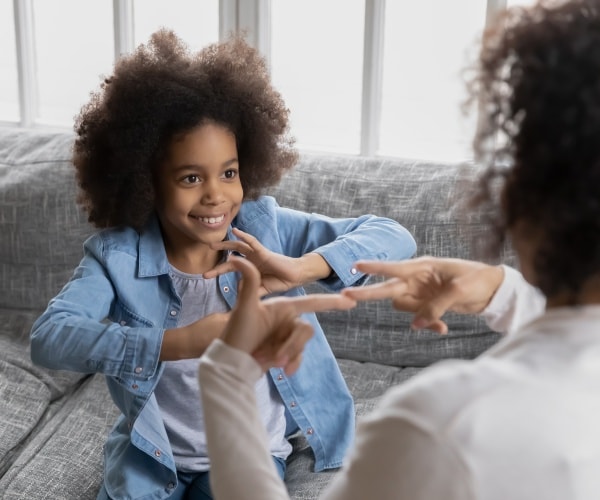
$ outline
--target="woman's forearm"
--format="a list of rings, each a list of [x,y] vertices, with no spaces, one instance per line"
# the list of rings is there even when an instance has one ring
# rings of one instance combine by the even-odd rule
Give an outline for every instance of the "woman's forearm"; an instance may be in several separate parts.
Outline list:
[[[209,347],[200,362],[199,375],[208,449],[212,465],[211,470],[211,488],[216,499],[259,498],[263,500],[281,500],[289,498],[286,488],[275,468],[268,446],[268,438],[257,409],[254,385],[262,374],[260,367],[252,357],[239,350],[230,347],[216,339]]]

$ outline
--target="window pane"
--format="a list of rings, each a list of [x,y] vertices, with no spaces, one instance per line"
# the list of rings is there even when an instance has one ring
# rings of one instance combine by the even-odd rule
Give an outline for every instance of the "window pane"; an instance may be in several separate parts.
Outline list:
[[[60,5],[46,0],[34,0],[35,45],[38,76],[39,106],[39,121],[52,124],[72,126],[74,117],[88,100],[90,91],[97,89],[104,76],[111,72],[114,53],[113,18],[112,3],[105,0],[61,0]]]
[[[173,30],[179,37],[185,41],[192,50],[197,50],[211,43],[218,41],[219,33],[219,0],[171,0],[167,1],[161,0],[140,0],[134,2],[134,38],[136,46],[147,41],[152,33],[163,27]]]
[[[271,61],[273,81],[285,100],[291,112],[292,133],[297,139],[297,146],[302,149],[325,150],[358,154],[360,147],[360,127],[365,0],[302,0],[276,0],[271,2],[272,25],[271,44]]]
[[[466,96],[465,84],[460,72],[472,61],[474,44],[480,35],[484,26],[486,1],[478,0],[463,0],[459,2],[443,2],[436,0],[386,1],[384,65],[380,154],[413,158],[456,161],[470,157],[470,146],[475,127],[475,114],[471,113],[468,119],[462,115],[460,108]]]
[[[18,80],[15,36],[14,25],[13,1],[0,2],[0,46],[2,49],[0,52],[0,85],[0,120],[5,121],[19,121],[18,90]]]

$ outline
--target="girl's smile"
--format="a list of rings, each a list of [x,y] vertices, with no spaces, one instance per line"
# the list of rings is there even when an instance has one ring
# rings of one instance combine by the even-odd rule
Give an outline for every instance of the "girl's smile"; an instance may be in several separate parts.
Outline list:
[[[212,268],[220,258],[219,252],[211,249],[210,244],[224,240],[232,221],[239,211],[243,198],[243,191],[240,179],[236,140],[234,135],[227,128],[212,122],[207,122],[173,139],[164,162],[160,165],[157,177],[157,210],[169,261],[182,271],[200,273]]]
[[[195,220],[201,225],[206,228],[210,230],[217,230],[222,229],[223,225],[228,225],[228,218],[223,214],[216,216],[197,216],[190,213],[190,217]]]
[[[206,224],[212,225],[219,224],[225,219],[225,215],[224,214],[219,216],[214,217],[214,216],[208,217],[196,216],[192,215],[190,216],[196,218],[200,221]]]

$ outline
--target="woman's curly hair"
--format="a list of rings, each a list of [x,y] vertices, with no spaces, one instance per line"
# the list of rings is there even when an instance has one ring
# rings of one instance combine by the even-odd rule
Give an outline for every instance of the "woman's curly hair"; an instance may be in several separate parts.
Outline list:
[[[482,117],[474,143],[476,160],[487,167],[481,178],[476,200],[494,212],[497,238],[493,250],[499,251],[509,230],[524,222],[538,245],[533,264],[537,285],[548,296],[565,292],[574,303],[585,280],[600,271],[600,3],[596,0],[574,0],[567,2],[541,2],[530,8],[514,8],[507,10],[485,34],[475,76],[470,83],[471,97],[479,106]]]
[[[206,122],[214,122],[224,126],[235,134],[239,157],[240,177],[246,199],[256,198],[263,189],[277,183],[284,172],[297,162],[293,138],[289,137],[288,110],[279,93],[273,88],[264,59],[240,37],[233,37],[225,42],[211,45],[196,53],[191,53],[186,46],[172,31],[160,30],[152,35],[148,44],[142,45],[132,54],[117,61],[112,75],[106,79],[87,105],[83,107],[75,122],[76,138],[73,158],[80,188],[79,201],[87,211],[90,222],[99,228],[126,225],[141,230],[153,212],[155,204],[154,174],[173,137]]]

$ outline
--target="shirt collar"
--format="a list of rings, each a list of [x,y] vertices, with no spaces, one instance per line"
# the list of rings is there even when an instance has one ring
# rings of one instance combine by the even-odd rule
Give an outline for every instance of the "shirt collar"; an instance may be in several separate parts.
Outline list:
[[[157,216],[152,216],[148,223],[142,231],[140,235],[138,252],[139,254],[139,277],[149,277],[161,275],[169,273],[170,268],[159,222]],[[227,239],[235,239],[232,234],[232,229],[230,225],[227,231]]]
[[[169,273],[169,265],[158,219],[153,215],[148,223],[141,232],[139,242],[139,247],[138,251],[139,257],[139,277],[147,277],[160,275]]]

